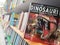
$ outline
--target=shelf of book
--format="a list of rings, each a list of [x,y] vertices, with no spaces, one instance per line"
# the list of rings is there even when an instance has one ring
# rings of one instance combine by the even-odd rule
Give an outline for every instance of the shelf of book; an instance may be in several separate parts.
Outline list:
[[[30,45],[48,45],[46,44],[40,43],[31,41],[27,39],[24,38],[24,32],[20,31],[17,27],[11,26],[10,27],[18,34]]]
[[[17,28],[13,26],[10,26],[11,28],[23,38],[24,36],[24,32],[21,31]]]

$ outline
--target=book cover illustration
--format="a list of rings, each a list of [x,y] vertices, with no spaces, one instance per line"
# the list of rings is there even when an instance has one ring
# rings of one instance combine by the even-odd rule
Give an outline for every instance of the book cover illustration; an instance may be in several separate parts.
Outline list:
[[[40,42],[40,38],[42,33],[43,33],[42,24],[44,24],[40,21],[43,21],[41,17],[41,19],[39,18],[39,14],[34,13],[30,13],[29,16],[27,25],[25,33],[25,38],[31,40],[31,41],[35,41]]]

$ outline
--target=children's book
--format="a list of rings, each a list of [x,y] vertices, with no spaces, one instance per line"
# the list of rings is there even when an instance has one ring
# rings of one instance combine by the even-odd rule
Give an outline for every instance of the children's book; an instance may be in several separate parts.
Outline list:
[[[35,3],[31,3],[29,9],[29,16],[27,17],[28,19],[26,29],[24,38],[28,39],[32,41],[46,43],[52,45],[54,45],[53,41],[54,42],[53,40],[57,38],[56,37],[54,34],[55,31],[57,31],[58,26],[57,28],[58,24],[58,21],[59,9],[58,7],[47,5]]]

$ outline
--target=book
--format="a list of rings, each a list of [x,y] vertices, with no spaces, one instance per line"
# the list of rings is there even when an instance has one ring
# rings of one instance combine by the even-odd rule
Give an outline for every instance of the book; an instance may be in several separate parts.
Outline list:
[[[27,23],[28,17],[29,15],[28,14],[30,13],[26,12],[25,11],[22,23],[20,31],[21,30],[23,32],[25,32]]]
[[[19,21],[20,15],[16,14],[13,12],[10,19],[10,25],[17,26]]]
[[[28,39],[32,41],[38,42],[47,43],[48,44],[49,43],[50,44],[51,42],[51,45],[53,45],[53,41],[55,38],[54,32],[57,31],[58,21],[58,17],[59,13],[57,12],[59,12],[59,8],[54,6],[47,5],[35,3],[31,3],[30,5],[29,12],[29,16],[27,17],[28,19],[25,33],[24,38]],[[49,40],[48,41],[48,39],[49,39]],[[49,42],[50,40],[50,43]]]
[[[7,35],[11,35],[10,36],[12,35],[12,31],[13,31],[11,27],[9,26],[7,27],[5,33],[6,31]]]
[[[5,22],[9,21],[10,15],[4,15],[4,22]]]
[[[24,40],[23,39],[21,45],[30,45]]]
[[[10,42],[13,44],[16,34],[17,33],[13,31],[11,37]]]
[[[23,40],[21,37],[21,35],[18,43],[18,45],[21,45]]]
[[[22,22],[24,17],[24,12],[21,12],[20,15],[18,26],[18,29],[21,29]]]
[[[2,17],[3,21],[2,19],[2,25],[4,28],[4,30],[8,27],[9,23],[10,15],[3,15]]]
[[[15,42],[15,45],[19,45],[19,43],[22,39],[20,41],[20,36],[18,34]]]
[[[17,5],[17,0],[12,0],[11,4],[12,2],[11,7],[13,10]]]

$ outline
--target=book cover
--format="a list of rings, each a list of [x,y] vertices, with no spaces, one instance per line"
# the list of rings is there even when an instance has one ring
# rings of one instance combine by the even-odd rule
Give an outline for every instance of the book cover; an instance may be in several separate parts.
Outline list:
[[[20,16],[19,14],[14,14],[16,13],[12,12],[10,20],[10,25],[17,26],[18,26],[18,24]]]
[[[40,42],[45,43],[52,45],[54,45],[54,41],[56,38],[56,36],[54,34],[55,31],[57,31],[58,26],[57,28],[58,24],[58,21],[59,9],[58,7],[46,5],[36,3],[32,3],[30,4],[29,13],[30,11],[27,24],[25,34],[24,38],[25,36],[25,38],[30,40],[33,41],[38,42],[42,43]]]

